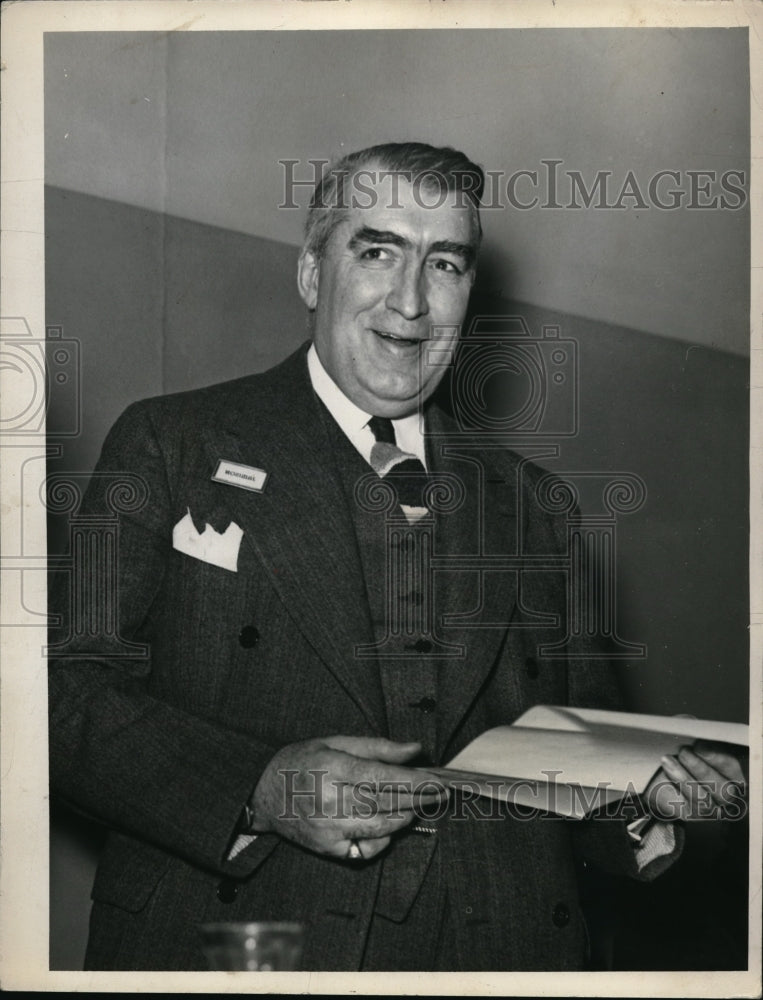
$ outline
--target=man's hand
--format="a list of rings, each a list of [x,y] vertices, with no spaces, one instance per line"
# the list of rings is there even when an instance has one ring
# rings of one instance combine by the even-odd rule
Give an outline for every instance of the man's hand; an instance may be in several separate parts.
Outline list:
[[[411,823],[416,817],[415,808],[435,810],[448,793],[436,775],[400,766],[415,757],[422,747],[417,743],[396,743],[383,738],[333,736],[288,745],[275,754],[264,771],[253,793],[251,803],[254,814],[254,829],[260,832],[274,832],[313,851],[339,858],[347,857],[352,841],[356,841],[364,859],[372,858],[387,847],[393,833]]]
[[[682,747],[677,755],[662,757],[662,767],[645,791],[646,806],[656,818],[663,820],[685,820],[739,818],[745,810],[746,780],[739,760],[721,745],[698,741],[693,748]]]

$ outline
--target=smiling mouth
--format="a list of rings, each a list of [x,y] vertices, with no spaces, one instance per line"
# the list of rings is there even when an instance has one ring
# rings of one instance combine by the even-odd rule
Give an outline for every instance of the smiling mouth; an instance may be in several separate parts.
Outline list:
[[[407,338],[384,331],[373,329],[372,332],[380,338],[386,341],[404,346],[419,346],[422,342],[422,338]]]

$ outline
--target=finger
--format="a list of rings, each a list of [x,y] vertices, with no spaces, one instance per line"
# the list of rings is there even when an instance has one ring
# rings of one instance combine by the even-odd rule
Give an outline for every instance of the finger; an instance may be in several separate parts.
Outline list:
[[[725,767],[729,774],[723,772],[710,765],[705,757],[699,755],[686,746],[679,751],[678,759],[683,766],[690,772],[693,778],[702,782],[707,794],[711,795],[714,801],[719,804],[726,804],[730,792],[738,793],[744,786],[744,777],[740,768],[734,768],[729,765],[731,761],[736,762],[734,758],[726,754],[719,754],[724,760]]]
[[[697,754],[690,747],[681,747],[676,758],[691,777],[710,786],[718,785],[724,780],[723,775],[710,765],[707,760]]]
[[[361,819],[371,819],[377,816],[409,823],[417,818],[432,819],[443,817],[447,808],[448,794],[427,797],[423,798],[400,790],[399,785],[382,791],[373,783],[364,782],[356,785],[348,785],[344,787],[341,798],[336,801],[332,815],[338,819],[356,818]]]
[[[380,813],[388,813],[392,814],[403,813],[439,813],[444,807],[448,800],[447,796],[420,798],[406,794],[399,794],[395,792],[381,793],[372,799],[368,795],[362,798],[365,805],[372,801],[374,810]]]
[[[359,757],[347,757],[346,777],[352,784],[359,785],[373,786],[378,794],[393,794],[408,795],[415,799],[421,799],[442,797],[446,792],[444,782],[434,774],[405,766],[377,761]]]
[[[381,809],[396,809],[409,810],[435,808],[449,800],[450,796],[449,790],[440,780],[421,782],[417,781],[406,785],[388,785],[380,784],[378,792],[378,802]]]
[[[364,839],[359,842],[359,846],[364,859],[369,860],[381,853],[388,847],[391,842],[391,836],[385,836],[372,839]]]
[[[335,849],[331,852],[334,856],[343,858],[354,864],[361,864],[374,858],[388,847],[391,841],[390,836],[375,838],[367,838],[354,837],[341,840],[336,842]],[[355,844],[362,857],[352,859],[350,852]]]
[[[324,796],[321,801],[321,815],[330,820],[370,819],[376,816],[395,817],[407,823],[418,815],[430,818],[441,815],[448,800],[447,791],[442,796],[431,790],[423,796],[411,791],[411,782],[378,783],[367,779],[360,781],[334,779],[324,785]],[[306,803],[301,800],[294,808],[303,808]]]
[[[661,763],[663,768],[667,774],[674,782],[678,784],[686,782],[690,779],[690,775],[686,769],[678,760],[675,756],[667,755],[661,757]]]
[[[660,771],[656,779],[651,782],[645,794],[645,799],[648,810],[656,819],[663,821],[676,821],[686,818],[689,808],[688,804],[676,787],[674,783],[666,778],[666,772]]]
[[[320,853],[328,855],[339,859],[350,860],[349,856],[351,847],[355,841],[351,838],[342,838],[323,845],[319,848],[313,848]]]
[[[370,815],[377,813],[381,814],[402,815],[411,817],[415,814],[432,817],[442,814],[449,800],[448,790],[443,786],[438,789],[430,789],[420,792],[408,782],[391,782],[377,783],[370,780],[346,786],[343,796],[343,811],[345,816],[350,809],[353,814]]]
[[[676,785],[685,807],[677,803],[682,819],[688,820],[693,819],[712,818],[718,815],[719,806],[713,794],[713,785],[704,783],[693,776],[675,757],[666,756],[660,759],[663,767],[668,776]]]
[[[742,784],[745,780],[744,772],[740,762],[736,756],[718,748],[712,744],[705,742],[699,742],[694,745],[693,752],[717,770],[724,778]]]
[[[391,812],[387,813],[377,812],[370,815],[356,814],[337,820],[336,828],[342,837],[349,839],[373,839],[390,836],[394,833],[410,825],[417,817],[413,812]]]
[[[354,756],[370,760],[376,760],[392,764],[398,764],[403,763],[415,757],[422,750],[419,742],[398,743],[382,737],[359,737],[333,736],[325,739],[324,743],[332,749],[339,750]]]

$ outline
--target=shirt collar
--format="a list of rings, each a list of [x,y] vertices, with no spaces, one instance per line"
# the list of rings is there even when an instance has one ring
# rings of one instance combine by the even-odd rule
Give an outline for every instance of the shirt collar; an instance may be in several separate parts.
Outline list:
[[[372,415],[362,410],[351,401],[336,384],[326,370],[319,358],[314,343],[308,349],[307,359],[309,374],[314,390],[333,417],[345,433],[353,433],[363,428],[368,422]]]
[[[372,415],[364,411],[351,401],[337,385],[328,373],[319,358],[313,342],[307,352],[307,361],[309,373],[313,388],[316,393],[343,431],[352,438],[367,425]],[[392,421],[399,446],[416,454],[423,455],[423,444],[418,444],[422,439],[419,414],[415,412],[407,416]]]

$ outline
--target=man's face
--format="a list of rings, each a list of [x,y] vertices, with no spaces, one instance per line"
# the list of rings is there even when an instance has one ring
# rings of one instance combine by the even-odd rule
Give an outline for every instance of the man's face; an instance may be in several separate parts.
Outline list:
[[[374,187],[376,197],[372,207],[351,207],[334,230],[320,260],[308,252],[300,259],[299,290],[308,307],[315,310],[314,341],[319,358],[335,382],[354,403],[368,413],[393,418],[413,413],[422,401],[429,397],[443,376],[465,314],[474,274],[472,263],[477,239],[469,209],[458,204],[451,192],[438,209],[425,207],[443,199],[433,191],[420,190],[417,201],[412,185],[399,177],[398,197],[394,198],[388,176]],[[431,352],[433,364],[426,364]]]

